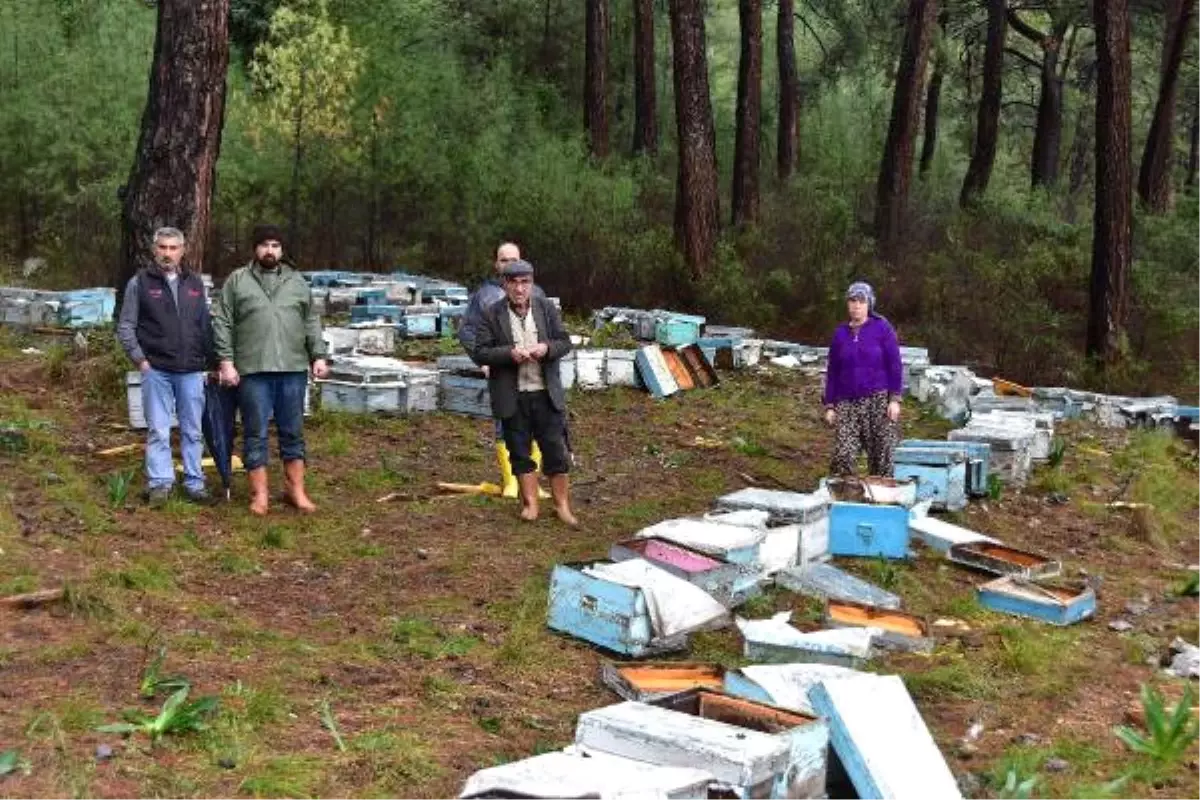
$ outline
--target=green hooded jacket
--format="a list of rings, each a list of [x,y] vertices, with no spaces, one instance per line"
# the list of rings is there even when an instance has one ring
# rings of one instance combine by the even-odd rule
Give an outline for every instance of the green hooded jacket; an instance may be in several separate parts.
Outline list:
[[[219,299],[214,303],[212,320],[215,350],[218,359],[232,361],[239,373],[246,374],[265,372],[305,372],[313,361],[327,357],[319,316],[314,310],[311,289],[300,273],[282,262],[276,271],[264,271],[255,261],[231,273],[223,284]]]

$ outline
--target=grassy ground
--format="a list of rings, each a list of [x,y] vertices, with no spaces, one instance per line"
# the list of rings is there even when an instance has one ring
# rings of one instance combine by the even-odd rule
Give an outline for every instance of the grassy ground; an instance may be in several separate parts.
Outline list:
[[[749,484],[810,490],[824,472],[829,445],[812,380],[783,372],[728,376],[720,387],[660,402],[627,389],[571,397],[572,431],[579,462],[574,478],[583,531],[570,533],[549,519],[520,525],[512,501],[436,496],[434,482],[494,480],[489,422],[439,414],[404,419],[318,414],[307,423],[313,489],[322,513],[306,519],[277,505],[265,521],[247,515],[240,481],[233,505],[201,509],[176,501],[157,512],[140,505],[140,453],[104,459],[96,451],[141,439],[123,427],[123,364],[96,339],[89,356],[4,333],[0,337],[0,421],[21,433],[0,441],[0,595],[66,585],[67,601],[41,610],[0,612],[0,751],[17,750],[16,764],[0,782],[1,796],[447,796],[474,770],[568,744],[579,712],[615,700],[595,678],[602,653],[544,628],[547,577],[554,562],[604,556],[610,543],[662,518],[706,511],[716,495]],[[855,561],[846,567],[901,595],[912,612],[965,620],[971,632],[942,642],[933,656],[892,656],[872,668],[902,674],[951,767],[977,796],[1016,794],[1032,778],[1034,796],[1197,796],[1195,749],[1165,761],[1131,754],[1112,733],[1136,711],[1140,684],[1149,683],[1178,698],[1183,684],[1162,674],[1157,662],[1174,636],[1197,640],[1197,600],[1177,594],[1198,556],[1196,455],[1168,437],[1067,427],[1062,462],[1040,470],[1026,491],[1009,490],[954,517],[967,526],[1061,558],[1069,575],[1099,580],[1099,619],[1063,630],[983,611],[972,598],[980,578],[925,552],[909,563]],[[138,693],[144,672],[159,648],[166,647],[165,675],[181,674],[221,704],[205,730],[149,742],[95,731],[133,708],[156,714],[166,695],[144,701]],[[742,611],[754,617],[789,607],[801,626],[815,627],[820,609],[804,598],[773,590]],[[696,636],[689,658],[741,664],[737,635],[727,631]],[[906,434],[941,436],[946,424],[907,406]],[[1134,629],[1117,634],[1106,623],[1128,617]],[[1150,506],[1132,511],[1108,507],[1117,499]],[[97,745],[112,746],[113,758],[97,760]],[[1148,604],[1143,614],[1126,613],[1129,602]],[[975,722],[983,733],[963,742]],[[405,499],[375,502],[393,491]],[[20,354],[33,343],[43,355]]]

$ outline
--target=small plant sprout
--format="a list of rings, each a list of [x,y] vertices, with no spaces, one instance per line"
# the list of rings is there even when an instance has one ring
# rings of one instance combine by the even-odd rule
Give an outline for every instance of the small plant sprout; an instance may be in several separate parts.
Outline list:
[[[187,678],[182,676],[162,677],[162,668],[166,658],[167,650],[165,645],[160,647],[156,656],[147,666],[140,684],[139,692],[140,696],[146,699],[151,699],[161,692],[174,692],[184,688],[190,688],[191,684]]]
[[[1039,780],[1038,776],[1021,777],[1015,769],[1010,769],[1007,773],[1005,782],[998,796],[1004,798],[1030,798]]]
[[[340,752],[345,752],[347,748],[338,728],[329,703],[328,699],[324,699],[321,704],[320,711],[320,718],[323,725],[330,733],[334,740]]]
[[[168,734],[178,734],[203,730],[207,727],[203,719],[216,710],[219,702],[216,697],[206,696],[188,703],[189,687],[179,689],[166,700],[157,716],[151,716],[140,711],[130,711],[125,714],[126,722],[110,724],[96,728],[97,732],[128,735],[140,732],[148,736],[152,745]]]
[[[107,477],[107,488],[110,505],[114,508],[124,506],[135,474],[133,470],[117,472]]]
[[[1167,712],[1162,694],[1156,689],[1147,684],[1142,685],[1140,694],[1146,722],[1147,736],[1128,726],[1119,726],[1114,729],[1115,736],[1134,752],[1147,756],[1155,762],[1164,765],[1173,765],[1194,752],[1194,746],[1199,734],[1197,721],[1191,711],[1196,702],[1195,691],[1189,683],[1185,687],[1184,694],[1173,710]]]

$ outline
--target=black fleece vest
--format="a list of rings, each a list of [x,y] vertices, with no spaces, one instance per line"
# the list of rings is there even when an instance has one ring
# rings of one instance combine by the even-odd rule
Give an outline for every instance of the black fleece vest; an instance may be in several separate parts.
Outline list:
[[[181,271],[178,281],[178,307],[167,280],[161,271],[144,269],[138,273],[139,301],[137,339],[147,359],[154,369],[169,372],[197,372],[205,370],[209,331],[205,289],[199,276],[187,271]]]

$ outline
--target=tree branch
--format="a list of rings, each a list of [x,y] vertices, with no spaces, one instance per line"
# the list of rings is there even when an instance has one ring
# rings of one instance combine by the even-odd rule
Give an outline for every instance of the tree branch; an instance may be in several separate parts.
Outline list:
[[[1020,100],[1010,100],[1002,103],[1001,108],[1003,109],[1014,106],[1023,106],[1032,109],[1036,111],[1038,107],[1034,104],[1028,101]]]
[[[804,16],[797,12],[795,16],[803,25],[813,37],[821,50],[823,55],[823,60],[827,62],[829,59],[829,53],[822,41],[815,31],[807,21]]]
[[[1009,23],[1020,35],[1040,46],[1044,43],[1047,35],[1037,30],[1022,20],[1017,14],[1015,9],[1009,9],[1007,12],[1007,18]]]
[[[1067,73],[1069,67],[1074,53],[1074,48],[1079,30],[1079,26],[1071,26],[1070,32],[1064,57],[1060,67],[1059,80],[1063,79]]]
[[[1029,65],[1040,70],[1042,66],[1040,62],[1020,51],[1013,48],[1005,48],[1005,53],[1018,57]]]

